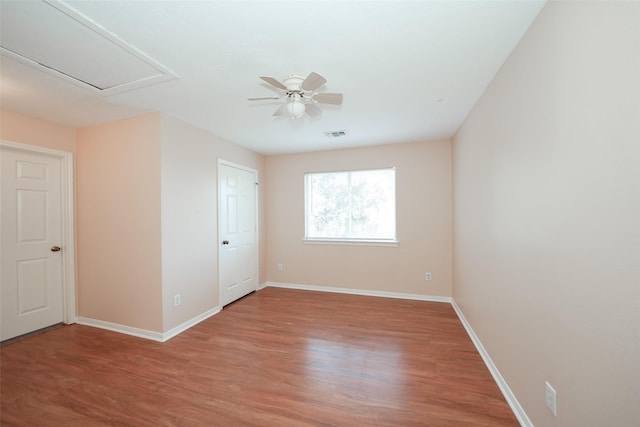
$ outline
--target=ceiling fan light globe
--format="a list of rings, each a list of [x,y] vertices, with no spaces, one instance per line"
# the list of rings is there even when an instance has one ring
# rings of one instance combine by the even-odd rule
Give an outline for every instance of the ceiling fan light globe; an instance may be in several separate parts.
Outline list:
[[[304,104],[300,102],[292,101],[293,102],[289,102],[286,106],[286,110],[290,117],[296,119],[301,118],[304,114],[306,109]]]

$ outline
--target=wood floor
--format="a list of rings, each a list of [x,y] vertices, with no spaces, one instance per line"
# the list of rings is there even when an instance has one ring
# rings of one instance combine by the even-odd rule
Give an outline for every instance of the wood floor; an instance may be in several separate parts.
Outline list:
[[[266,288],[226,307],[223,311],[163,344],[81,325],[65,326],[1,345],[1,426],[378,426],[515,426],[519,425],[449,304],[270,288]]]

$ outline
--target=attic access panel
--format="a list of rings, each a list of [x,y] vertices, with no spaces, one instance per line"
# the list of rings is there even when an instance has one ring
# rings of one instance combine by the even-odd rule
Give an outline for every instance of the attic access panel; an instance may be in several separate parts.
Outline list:
[[[177,78],[171,71],[80,13],[58,0],[28,1],[11,1],[3,0],[1,4],[0,23],[0,45],[1,53],[28,65],[100,94],[109,95]]]

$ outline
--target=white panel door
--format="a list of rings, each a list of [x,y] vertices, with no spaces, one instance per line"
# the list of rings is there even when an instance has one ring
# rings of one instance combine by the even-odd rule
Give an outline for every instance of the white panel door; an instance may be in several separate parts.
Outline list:
[[[61,158],[3,148],[0,150],[1,170],[1,265],[0,308],[0,340],[4,340],[55,324],[63,322],[63,286],[61,249],[62,235]]]
[[[257,186],[256,172],[220,162],[219,168],[219,270],[221,293],[221,305],[226,305],[257,289],[258,283],[258,255],[256,214]]]

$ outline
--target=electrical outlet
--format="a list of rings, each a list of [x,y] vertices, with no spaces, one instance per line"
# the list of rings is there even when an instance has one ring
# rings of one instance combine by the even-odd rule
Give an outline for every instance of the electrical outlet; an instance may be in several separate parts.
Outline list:
[[[547,382],[545,382],[545,404],[551,411],[555,417],[557,414],[557,394],[555,389]]]
[[[279,271],[283,271],[283,265],[282,263],[278,263],[277,266],[277,270]]]
[[[432,280],[432,276],[431,272],[426,272],[425,275],[425,279],[426,281],[430,281]]]
[[[180,294],[176,294],[173,299],[174,305],[174,307],[181,305],[181,296]]]

